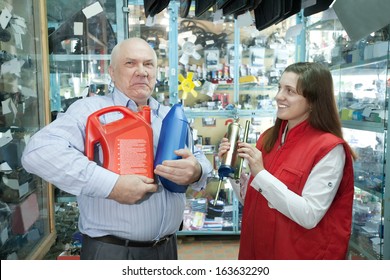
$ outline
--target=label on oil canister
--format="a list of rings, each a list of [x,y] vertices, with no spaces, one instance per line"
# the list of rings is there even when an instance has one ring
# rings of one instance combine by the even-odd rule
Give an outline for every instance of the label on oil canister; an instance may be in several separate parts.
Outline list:
[[[118,141],[119,153],[118,168],[121,174],[127,174],[131,173],[136,174],[147,174],[147,142],[143,139],[119,139]]]

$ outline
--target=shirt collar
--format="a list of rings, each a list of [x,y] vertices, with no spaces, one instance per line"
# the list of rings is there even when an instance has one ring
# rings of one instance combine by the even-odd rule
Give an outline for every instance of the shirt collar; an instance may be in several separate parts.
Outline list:
[[[118,105],[125,106],[136,112],[138,111],[138,108],[135,102],[120,91],[116,88],[114,88],[112,97],[113,99],[114,105]],[[160,105],[160,104],[157,100],[150,96],[148,100],[148,105],[157,116]]]

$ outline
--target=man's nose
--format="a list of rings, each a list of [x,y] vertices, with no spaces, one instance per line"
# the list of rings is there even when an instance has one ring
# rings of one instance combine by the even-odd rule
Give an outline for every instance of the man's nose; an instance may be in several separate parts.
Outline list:
[[[137,74],[141,76],[146,77],[148,76],[148,74],[144,67],[143,66],[139,66],[137,69]]]

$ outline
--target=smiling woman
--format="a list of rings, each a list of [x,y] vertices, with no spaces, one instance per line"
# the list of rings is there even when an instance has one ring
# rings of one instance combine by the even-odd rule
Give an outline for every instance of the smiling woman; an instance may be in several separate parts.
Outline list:
[[[248,162],[251,175],[249,181],[242,179],[243,184],[231,180],[231,184],[238,195],[244,193],[244,206],[239,254],[239,259],[346,259],[351,228],[353,195],[354,190],[352,161],[356,156],[342,137],[341,125],[334,97],[332,76],[326,67],[317,63],[296,63],[287,67],[281,77],[276,98],[278,109],[275,125],[261,135],[255,147],[242,141],[238,143],[238,155]],[[228,139],[224,138],[220,146],[218,156],[222,157],[229,149]]]
[[[310,105],[306,99],[303,95],[298,93],[296,87],[299,76],[295,73],[291,72],[285,72],[282,76],[279,83],[279,89],[277,94],[275,98],[277,102],[277,118],[284,120],[288,120],[288,128],[291,129],[298,124],[309,117],[310,110]]]

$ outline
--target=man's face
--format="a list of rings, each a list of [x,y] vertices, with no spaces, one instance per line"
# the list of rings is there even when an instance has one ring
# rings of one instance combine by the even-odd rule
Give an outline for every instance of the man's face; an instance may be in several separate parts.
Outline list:
[[[157,63],[155,54],[151,48],[145,42],[137,40],[131,40],[123,43],[117,51],[114,59],[109,68],[109,72],[112,80],[117,88],[127,96],[133,100],[139,105],[147,105],[147,100],[153,92],[156,82],[156,75]]]

